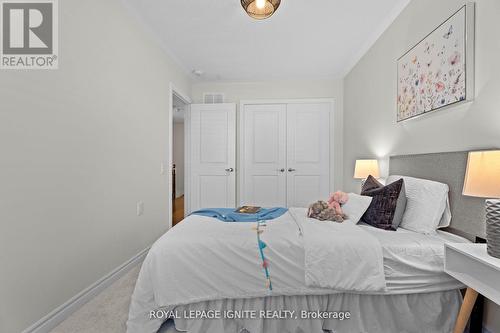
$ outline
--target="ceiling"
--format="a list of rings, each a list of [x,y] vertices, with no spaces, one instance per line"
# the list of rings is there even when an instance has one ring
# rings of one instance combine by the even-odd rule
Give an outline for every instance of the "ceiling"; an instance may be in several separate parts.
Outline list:
[[[193,70],[201,70],[204,74],[199,77],[200,80],[213,80],[242,81],[299,78],[342,77],[348,72],[409,2],[408,0],[282,0],[280,8],[270,19],[257,21],[248,17],[241,7],[239,0],[124,0],[127,5],[160,40],[168,54],[172,57],[191,75]]]

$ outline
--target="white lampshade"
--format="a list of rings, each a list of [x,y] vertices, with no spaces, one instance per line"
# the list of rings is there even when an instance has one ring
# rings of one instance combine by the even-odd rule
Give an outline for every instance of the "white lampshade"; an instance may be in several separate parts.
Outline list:
[[[378,161],[374,160],[363,159],[361,160],[356,160],[354,175],[355,180],[356,179],[366,179],[370,175],[376,178],[379,178],[380,176]]]
[[[463,194],[469,196],[488,198],[500,198],[500,150],[494,151],[486,151],[470,152],[468,156],[468,161],[466,174],[464,183]]]

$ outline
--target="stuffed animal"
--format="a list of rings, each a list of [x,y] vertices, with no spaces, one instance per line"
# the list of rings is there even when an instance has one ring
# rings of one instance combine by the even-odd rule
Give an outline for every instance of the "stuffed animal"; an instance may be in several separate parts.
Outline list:
[[[317,201],[309,206],[307,216],[321,221],[327,221],[342,222],[348,217],[344,214],[338,214],[334,209],[330,208],[328,203],[324,201]]]
[[[331,194],[330,195],[328,199],[328,207],[335,210],[336,214],[339,215],[344,215],[342,208],[342,204],[343,206],[349,199],[349,197],[347,193],[339,191],[336,192]]]

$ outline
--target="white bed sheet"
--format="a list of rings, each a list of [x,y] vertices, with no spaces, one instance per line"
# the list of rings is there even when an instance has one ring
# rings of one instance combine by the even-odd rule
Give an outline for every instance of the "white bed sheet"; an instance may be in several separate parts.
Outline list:
[[[389,231],[378,229],[363,223],[357,224],[377,238],[382,246],[384,261],[384,269],[387,287],[391,294],[401,294],[440,291],[462,288],[463,284],[453,278],[444,272],[444,246],[445,242],[459,243],[470,242],[464,238],[444,231],[439,231],[434,235],[426,235],[400,228],[396,231]]]
[[[352,223],[335,223],[320,221],[308,217],[304,208],[290,208],[290,215],[297,223],[302,232],[300,236],[303,246],[304,258],[305,283],[307,287],[326,288],[339,291],[368,293],[386,291],[386,284],[384,270],[382,248],[380,242],[375,237],[365,230]]]
[[[269,293],[264,284],[262,272],[254,266],[258,261],[257,250],[254,257],[242,252],[256,245],[255,240],[245,235],[252,226],[248,223],[236,223],[230,224],[206,217],[190,216],[173,229],[160,238],[153,246],[144,263],[133,295],[129,315],[128,332],[155,332],[162,321],[152,321],[146,318],[148,312],[159,308],[172,309],[178,306],[214,300],[256,298],[270,296],[331,295],[340,293],[333,289],[307,287],[305,282],[304,249],[303,240],[300,235],[299,225],[288,212],[283,216],[269,223],[263,238],[268,242],[267,255],[273,281],[273,292]],[[363,225],[359,226],[379,240],[382,248],[384,268],[387,287],[386,291],[368,293],[387,295],[425,293],[455,290],[464,286],[444,272],[444,241],[465,242],[467,240],[442,232],[431,236],[401,229],[397,231],[386,231]],[[216,270],[211,261],[212,246],[217,246],[218,253],[223,248],[227,253],[227,258],[218,258]],[[174,250],[176,257],[181,256],[183,261],[176,260],[173,267],[169,261]],[[203,227],[203,233],[193,232]]]

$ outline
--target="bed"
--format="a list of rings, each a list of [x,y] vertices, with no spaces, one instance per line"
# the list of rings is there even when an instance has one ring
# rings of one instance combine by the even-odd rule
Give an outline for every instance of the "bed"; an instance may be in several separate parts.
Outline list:
[[[131,302],[127,333],[154,333],[170,317],[170,332],[325,332],[451,332],[462,300],[460,290],[463,285],[444,273],[444,242],[468,242],[466,238],[444,231],[426,235],[408,230],[386,231],[362,224],[340,224],[309,221],[304,208],[291,208],[288,212],[262,226],[258,223],[225,223],[209,217],[192,215],[161,237],[152,247],[143,264]],[[264,243],[269,279],[263,272],[260,241]],[[450,191],[457,190],[450,185]]]

